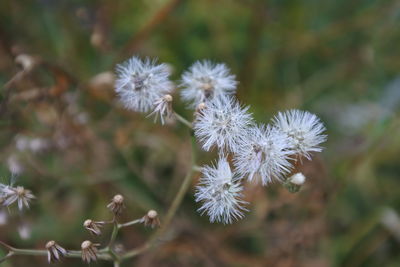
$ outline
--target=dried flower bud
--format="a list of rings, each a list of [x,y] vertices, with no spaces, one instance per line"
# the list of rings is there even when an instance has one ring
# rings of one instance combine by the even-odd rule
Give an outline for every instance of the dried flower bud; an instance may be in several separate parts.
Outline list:
[[[18,209],[22,210],[24,206],[28,208],[29,208],[29,202],[35,198],[35,197],[31,192],[30,190],[24,189],[24,187],[20,186],[14,187],[8,186],[4,186],[1,191],[1,195],[2,194],[4,199],[2,203],[3,206],[9,206],[15,202],[19,203],[18,204]]]
[[[84,221],[83,226],[92,234],[97,235],[101,235],[101,230],[100,228],[104,226],[105,223],[101,221],[94,221],[90,219]]]
[[[124,202],[124,198],[122,195],[118,194],[114,196],[112,200],[107,206],[108,209],[116,215],[120,215],[121,214],[123,209],[124,209],[124,205],[123,200]]]
[[[101,245],[99,244],[93,244],[91,241],[87,240],[83,242],[82,242],[81,246],[82,260],[85,262],[89,263],[92,261],[96,261],[97,259],[97,255],[98,251],[97,247]]]
[[[147,116],[151,116],[154,115],[154,122],[156,122],[158,117],[160,117],[161,122],[162,126],[165,122],[165,119],[168,119],[172,117],[173,112],[172,103],[173,99],[171,95],[167,94],[162,97],[158,99],[154,102],[154,107],[153,111]]]
[[[58,261],[62,260],[60,259],[62,258],[68,254],[67,250],[58,245],[54,240],[47,242],[46,246],[48,259],[48,262],[51,263]]]
[[[158,213],[154,210],[151,210],[142,218],[145,226],[149,226],[153,228],[155,227],[159,227],[160,225],[160,221],[158,217]]]
[[[206,108],[206,104],[204,102],[200,102],[202,103],[198,104],[195,110],[194,115],[196,116],[202,113],[202,111]]]

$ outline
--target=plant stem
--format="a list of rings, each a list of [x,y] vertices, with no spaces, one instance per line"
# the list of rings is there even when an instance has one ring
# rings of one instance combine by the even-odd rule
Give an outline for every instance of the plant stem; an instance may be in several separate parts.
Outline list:
[[[179,121],[191,129],[193,128],[192,125],[193,124],[180,115],[178,113],[174,112],[174,114],[177,120]]]
[[[122,224],[118,224],[117,228],[118,226],[118,230],[119,229],[130,226],[135,224],[142,223],[143,221],[143,219],[141,218],[139,219],[133,220]]]
[[[193,136],[191,136],[191,149],[192,153],[191,166],[188,171],[171,205],[166,214],[165,219],[161,228],[156,232],[153,235],[143,246],[131,250],[122,255],[122,260],[128,259],[140,254],[153,246],[154,246],[156,240],[160,238],[165,232],[168,228],[182,201],[190,185],[193,171],[193,167],[195,162],[195,140]]]
[[[2,259],[0,261],[1,262],[6,259],[12,257],[10,256],[18,255],[22,255],[43,256],[47,256],[48,251],[46,250],[32,249],[19,249],[8,246],[10,249],[9,253]],[[68,250],[68,254],[65,255],[65,257],[72,258],[81,258],[81,251],[72,250]],[[110,255],[102,253],[99,253],[97,256],[98,259],[106,260],[110,260],[111,259]]]

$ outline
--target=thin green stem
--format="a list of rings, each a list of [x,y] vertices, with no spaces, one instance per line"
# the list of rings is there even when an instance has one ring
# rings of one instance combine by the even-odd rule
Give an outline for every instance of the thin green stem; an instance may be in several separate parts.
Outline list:
[[[5,258],[1,259],[0,262],[15,255],[22,255],[41,256],[47,256],[48,252],[47,250],[31,249],[19,249],[11,247],[7,245],[10,249],[9,253],[7,254]],[[81,258],[81,251],[73,250],[68,250],[68,252],[65,256],[65,257],[72,258]],[[111,259],[110,255],[103,253],[99,253],[97,256],[98,259],[107,260],[111,260]]]
[[[188,171],[169,209],[168,210],[161,228],[156,232],[153,235],[145,244],[138,248],[133,249],[127,252],[121,256],[122,260],[128,259],[140,254],[150,248],[154,246],[156,242],[166,231],[169,227],[172,220],[177,211],[177,210],[181,203],[190,185],[192,179],[193,168],[195,161],[195,141],[193,135],[191,139],[192,157],[191,162],[191,166]]]
[[[139,219],[133,220],[122,224],[118,224],[118,229],[119,229],[133,225],[140,223],[144,222],[143,221],[143,219],[141,218]]]
[[[190,122],[180,115],[178,113],[174,112],[174,114],[177,120],[179,121],[191,129],[193,128],[192,123]]]
[[[0,263],[4,262],[6,260],[14,255],[14,252],[10,251],[9,251],[7,255],[0,259]]]
[[[119,229],[117,221],[114,221],[113,228],[109,243],[108,247],[111,248],[114,243],[118,233],[118,229]]]

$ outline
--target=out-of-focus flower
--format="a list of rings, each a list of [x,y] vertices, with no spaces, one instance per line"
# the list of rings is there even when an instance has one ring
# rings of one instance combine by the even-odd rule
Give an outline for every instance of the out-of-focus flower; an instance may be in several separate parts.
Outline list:
[[[16,202],[18,203],[18,207],[21,211],[24,207],[29,208],[29,202],[36,198],[35,197],[31,192],[32,191],[28,190],[21,186],[14,187],[10,186],[1,185],[0,188],[0,192],[1,190],[0,196],[2,196],[3,200],[2,206],[7,206],[7,207]]]
[[[291,148],[296,155],[303,156],[307,158],[307,159],[311,159],[310,152],[319,152],[323,150],[319,145],[327,140],[327,136],[323,134],[325,128],[323,124],[317,116],[306,111],[294,110],[290,110],[282,113],[280,111],[277,116],[273,120],[276,127],[288,136]]]
[[[8,214],[4,209],[0,209],[0,226],[3,225],[7,224],[8,216]],[[1,206],[3,200],[0,195],[0,204]]]
[[[13,175],[17,175],[21,174],[24,170],[24,166],[23,166],[18,158],[15,154],[11,154],[7,159],[7,162],[9,170]]]
[[[43,138],[37,137],[33,138],[22,135],[17,135],[15,139],[15,143],[16,147],[19,151],[30,151],[34,153],[37,153],[42,151],[48,148],[50,145],[49,141]]]
[[[31,225],[27,223],[22,223],[24,224],[19,225],[17,229],[18,231],[18,233],[21,239],[26,240],[30,238],[32,233],[32,229]]]
[[[195,108],[199,104],[215,98],[226,95],[230,95],[235,94],[237,82],[234,75],[230,74],[230,71],[225,64],[215,64],[207,60],[205,61],[198,61],[191,66],[189,70],[182,75],[182,80],[180,86],[184,88],[181,92],[181,96],[183,100],[189,103],[191,108]]]
[[[53,263],[59,261],[68,254],[67,250],[63,248],[54,241],[53,240],[48,242],[47,241],[46,247],[45,245],[47,251],[48,261],[49,263]]]
[[[221,156],[218,161],[216,167],[212,166],[206,166],[202,168],[202,176],[196,190],[195,197],[197,202],[202,202],[202,206],[199,208],[199,212],[207,214],[211,222],[223,222],[224,224],[228,224],[243,217],[243,211],[247,210],[243,206],[247,203],[241,199],[242,195],[242,187],[239,182],[239,178],[233,173],[225,157]]]
[[[171,95],[167,94],[168,95],[165,95],[154,103],[154,108],[153,112],[148,115],[149,116],[155,115],[154,122],[156,122],[158,117],[160,117],[161,122],[162,126],[165,122],[165,118],[171,118],[173,114],[172,103],[173,99]]]
[[[158,213],[154,210],[150,210],[142,219],[145,226],[150,226],[152,228],[161,226],[160,225],[160,221],[158,217]]]
[[[90,219],[84,221],[83,226],[92,234],[97,235],[101,235],[101,229],[104,225],[105,223],[101,221],[94,221]]]
[[[199,112],[193,125],[196,137],[201,141],[204,150],[209,151],[214,145],[221,149],[233,152],[237,150],[237,144],[241,139],[246,137],[247,133],[248,127],[252,125],[253,121],[250,113],[248,113],[248,107],[241,107],[237,101],[231,97],[223,96],[225,97],[216,98],[211,101],[207,102],[205,107]]]
[[[289,157],[292,153],[289,141],[286,135],[277,129],[268,125],[268,126],[253,127],[248,132],[245,138],[242,139],[234,156],[234,163],[237,172],[241,175],[246,176],[249,181],[253,181],[256,177],[260,178],[263,185],[265,185],[275,179],[280,180],[289,172],[292,166],[289,161]]]
[[[148,59],[142,60],[137,57],[132,57],[123,63],[116,66],[117,78],[115,84],[115,88],[120,100],[127,109],[139,112],[148,112],[152,110],[156,101],[172,91],[173,85],[169,78],[170,72],[169,67],[165,64],[156,64],[157,61]]]
[[[118,194],[114,196],[112,200],[107,206],[107,207],[110,211],[116,215],[120,215],[122,212],[124,208],[124,198],[122,195]]]
[[[82,260],[87,263],[89,263],[92,261],[96,261],[97,259],[97,255],[98,251],[97,247],[101,246],[99,245],[101,244],[95,244],[88,240],[85,241],[81,243],[81,252]]]

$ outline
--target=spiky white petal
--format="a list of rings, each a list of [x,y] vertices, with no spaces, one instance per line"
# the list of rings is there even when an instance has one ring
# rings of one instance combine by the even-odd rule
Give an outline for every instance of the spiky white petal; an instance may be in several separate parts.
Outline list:
[[[242,139],[234,156],[234,163],[236,170],[240,175],[247,176],[249,181],[253,181],[258,177],[264,186],[274,180],[282,180],[285,174],[289,172],[292,166],[289,160],[292,153],[286,135],[270,125],[266,126],[263,125],[259,127],[254,127],[249,130],[246,138]]]
[[[295,109],[284,112],[279,112],[277,116],[275,116],[273,120],[275,126],[287,135],[292,149],[295,154],[303,156],[310,160],[311,158],[310,152],[320,152],[323,150],[319,145],[327,140],[327,136],[323,134],[325,128],[323,124],[317,116],[306,111],[296,110]]]
[[[151,60],[147,58],[143,60],[135,56],[116,66],[117,78],[115,84],[115,89],[123,105],[128,109],[139,112],[147,112],[152,111],[155,101],[161,98],[172,91],[173,85],[169,78],[170,72],[169,67],[165,64],[157,64],[155,60]]]
[[[233,152],[237,150],[237,144],[246,134],[247,129],[254,123],[251,115],[248,111],[249,107],[241,107],[239,103],[232,97],[228,96],[222,96],[206,103],[206,106],[198,114],[194,123],[194,127],[195,135],[200,141],[204,150],[209,151],[213,146],[217,146],[220,149]]]
[[[216,64],[206,60],[204,61],[198,61],[193,64],[188,71],[183,74],[180,86],[183,87],[181,94],[182,99],[189,104],[190,108],[195,108],[199,103],[206,102],[222,95],[230,95],[235,94],[237,82],[234,75],[230,74],[230,71],[225,64]]]
[[[197,210],[203,214],[205,213],[209,216],[210,222],[221,222],[225,224],[228,224],[243,217],[243,212],[247,209],[242,206],[247,203],[241,199],[242,195],[242,187],[237,176],[232,172],[227,159],[223,156],[221,156],[218,161],[216,166],[206,166],[202,168],[202,175],[199,184],[196,188],[195,198],[197,202],[202,202],[202,206]]]

